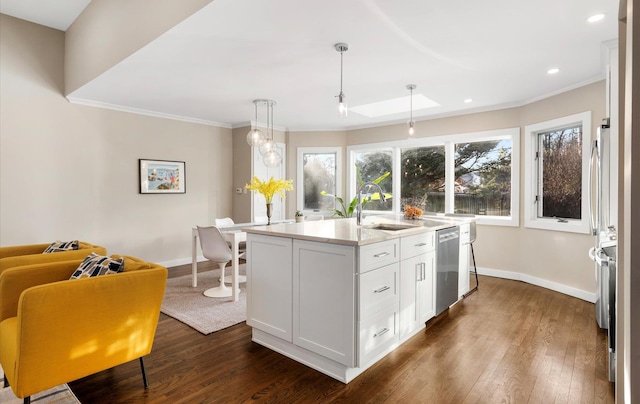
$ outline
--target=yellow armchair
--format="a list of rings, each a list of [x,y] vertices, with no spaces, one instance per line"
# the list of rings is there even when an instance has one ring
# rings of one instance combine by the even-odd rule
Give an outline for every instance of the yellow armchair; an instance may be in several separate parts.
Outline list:
[[[7,269],[12,267],[51,262],[77,260],[82,260],[92,252],[102,255],[107,255],[106,248],[81,241],[79,241],[77,250],[64,251],[45,254],[42,252],[51,244],[38,244],[0,247],[0,274]]]
[[[144,384],[148,388],[142,357],[151,352],[167,277],[167,268],[125,256],[124,272],[82,279],[68,279],[82,260],[45,263],[12,268],[0,273],[0,363],[5,372],[5,383],[10,385],[15,395],[29,402],[31,395],[63,383],[75,380],[135,359],[140,359]]]

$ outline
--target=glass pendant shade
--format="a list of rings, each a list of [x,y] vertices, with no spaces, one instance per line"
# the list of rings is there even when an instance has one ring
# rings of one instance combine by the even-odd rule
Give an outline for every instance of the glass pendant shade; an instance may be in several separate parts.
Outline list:
[[[247,142],[250,146],[254,147],[258,147],[262,146],[265,142],[266,141],[266,137],[263,132],[258,129],[259,128],[253,128],[255,129],[251,129],[247,135]]]
[[[273,140],[271,139],[266,139],[263,143],[259,148],[259,151],[262,156],[264,156],[271,151],[275,151],[275,144]]]
[[[270,167],[270,168],[279,166],[282,160],[282,158],[278,152],[274,150],[270,151],[264,155],[264,162],[265,166]]]
[[[415,123],[412,121],[410,121],[409,124],[409,128],[408,132],[410,136],[413,136],[415,132]]]
[[[347,117],[348,115],[348,106],[346,100],[346,96],[342,93],[340,93],[338,97],[339,101],[338,108],[338,112],[341,117]]]

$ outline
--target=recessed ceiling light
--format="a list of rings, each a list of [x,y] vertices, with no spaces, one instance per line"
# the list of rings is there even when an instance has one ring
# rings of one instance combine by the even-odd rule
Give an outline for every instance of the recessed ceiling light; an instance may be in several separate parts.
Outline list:
[[[547,71],[547,74],[551,75],[555,74],[559,72],[559,69],[557,68],[552,68]]]
[[[586,20],[590,23],[594,23],[603,20],[606,14],[600,13],[598,14],[596,14],[591,16]]]
[[[378,102],[351,107],[348,110],[371,118],[401,113],[409,112],[410,108],[410,97],[408,96]],[[413,111],[440,106],[437,102],[433,101],[421,94],[413,94]]]
[[[468,98],[464,100],[464,103],[470,103],[474,100],[470,99],[472,98]]]

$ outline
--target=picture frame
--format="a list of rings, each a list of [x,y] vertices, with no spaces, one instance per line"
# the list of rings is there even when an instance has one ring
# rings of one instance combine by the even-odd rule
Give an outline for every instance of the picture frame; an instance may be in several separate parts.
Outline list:
[[[155,160],[153,159],[139,159],[139,194],[182,194],[186,193],[186,165],[184,161]]]

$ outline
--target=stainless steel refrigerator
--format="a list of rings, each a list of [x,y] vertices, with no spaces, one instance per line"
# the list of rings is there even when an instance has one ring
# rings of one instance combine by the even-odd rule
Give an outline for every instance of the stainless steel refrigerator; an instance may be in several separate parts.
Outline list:
[[[596,293],[596,301],[595,305],[597,322],[600,327],[608,330],[609,362],[609,381],[615,381],[616,345],[615,347],[616,319],[617,272],[617,235],[615,217],[611,211],[616,208],[617,199],[614,181],[617,181],[617,151],[613,146],[607,119],[602,125],[597,128],[596,139],[592,142],[589,185],[596,188],[589,189],[590,201],[590,216],[592,233],[595,237],[595,245],[589,251],[589,256],[595,263]]]

